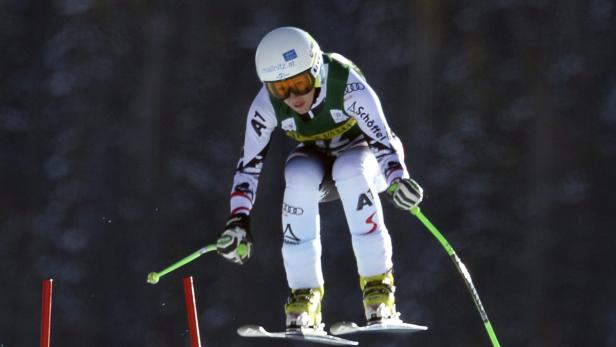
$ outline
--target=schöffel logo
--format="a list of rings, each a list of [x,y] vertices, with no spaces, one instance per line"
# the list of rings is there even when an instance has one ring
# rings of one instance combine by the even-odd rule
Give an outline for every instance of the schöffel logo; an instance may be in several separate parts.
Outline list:
[[[292,49],[288,51],[283,53],[283,57],[285,61],[286,62],[287,62],[296,58],[297,58],[296,50]]]

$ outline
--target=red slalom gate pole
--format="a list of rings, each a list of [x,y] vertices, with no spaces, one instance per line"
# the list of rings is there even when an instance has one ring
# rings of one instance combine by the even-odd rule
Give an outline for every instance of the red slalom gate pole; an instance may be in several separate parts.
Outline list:
[[[200,335],[199,330],[197,314],[196,306],[196,302],[194,293],[193,280],[192,276],[188,277],[184,277],[183,280],[184,292],[186,309],[188,320],[189,329],[191,340],[191,347],[201,347]]]
[[[51,319],[52,301],[53,283],[53,279],[47,279],[42,281],[42,296],[41,319],[40,343],[40,347],[49,347],[50,345]]]

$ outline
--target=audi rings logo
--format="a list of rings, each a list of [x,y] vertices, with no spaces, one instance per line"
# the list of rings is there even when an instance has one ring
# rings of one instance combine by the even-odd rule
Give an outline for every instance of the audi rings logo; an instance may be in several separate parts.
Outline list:
[[[286,213],[294,215],[303,215],[304,211],[301,207],[297,207],[289,205],[285,203],[283,203],[283,212]]]
[[[364,90],[365,88],[365,87],[362,83],[356,82],[355,83],[351,83],[347,84],[345,90],[344,95],[357,91]]]

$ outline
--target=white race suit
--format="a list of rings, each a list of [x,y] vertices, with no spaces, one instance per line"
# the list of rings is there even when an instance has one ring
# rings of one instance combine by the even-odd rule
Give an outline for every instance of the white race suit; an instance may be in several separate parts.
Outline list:
[[[282,252],[288,284],[291,289],[322,287],[324,282],[321,265],[321,251],[319,205],[324,199],[324,191],[333,180],[342,204],[350,232],[359,276],[373,276],[392,270],[392,243],[385,224],[379,195],[392,181],[409,175],[404,162],[404,156],[401,143],[389,128],[378,97],[357,68],[345,58],[337,54],[325,54],[315,101],[307,115],[294,114],[279,101],[272,99],[264,86],[256,96],[248,112],[243,150],[234,177],[230,200],[231,214],[242,213],[249,214],[255,201],[258,181],[273,130],[278,127],[300,143],[289,156],[285,165],[285,191],[281,208],[283,241]]]

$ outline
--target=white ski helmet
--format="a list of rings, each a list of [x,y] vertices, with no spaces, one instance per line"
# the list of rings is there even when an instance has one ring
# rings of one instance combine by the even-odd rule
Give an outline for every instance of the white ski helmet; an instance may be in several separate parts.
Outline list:
[[[309,70],[314,79],[318,79],[322,63],[322,52],[316,41],[306,32],[300,29],[293,27],[281,27],[271,31],[263,37],[257,48],[255,58],[256,68],[259,79],[263,82],[276,81],[283,80]]]

